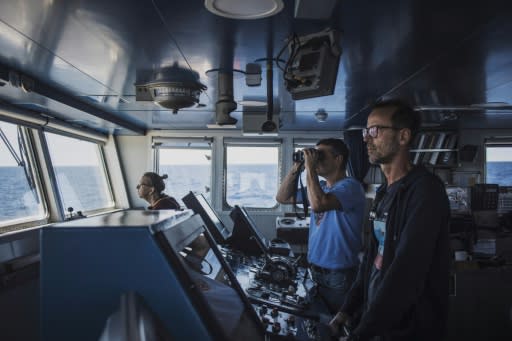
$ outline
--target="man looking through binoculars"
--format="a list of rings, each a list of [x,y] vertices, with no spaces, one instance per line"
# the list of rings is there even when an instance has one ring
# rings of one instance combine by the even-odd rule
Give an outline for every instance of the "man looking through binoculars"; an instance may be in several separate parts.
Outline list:
[[[358,255],[362,247],[362,226],[365,203],[365,194],[362,185],[354,178],[346,176],[346,167],[350,151],[341,139],[330,138],[321,140],[316,144],[316,148],[305,149],[294,155],[294,165],[283,181],[276,196],[276,200],[282,204],[301,203],[304,199],[301,191],[297,191],[296,180],[304,167],[306,171],[306,195],[311,207],[310,228],[308,246],[308,260],[313,279],[316,284],[315,299],[321,300],[328,308],[331,313],[335,313],[344,301],[346,293],[350,288],[356,276],[359,263]],[[319,175],[325,179],[320,182]]]

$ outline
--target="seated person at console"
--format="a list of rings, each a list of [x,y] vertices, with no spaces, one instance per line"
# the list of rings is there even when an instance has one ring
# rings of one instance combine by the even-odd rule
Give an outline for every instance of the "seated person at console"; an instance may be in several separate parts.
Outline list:
[[[176,199],[163,193],[165,186],[164,179],[168,178],[167,173],[161,176],[153,172],[145,172],[141,178],[137,187],[139,197],[147,201],[151,205],[147,208],[151,210],[176,209],[180,209],[180,206],[176,200]],[[206,255],[209,249],[209,246],[204,236],[202,234],[192,242],[188,247],[192,248],[197,255],[201,259]]]
[[[346,295],[356,276],[359,263],[358,254],[362,248],[361,232],[365,203],[365,195],[362,185],[354,178],[346,176],[346,168],[349,155],[349,151],[343,140],[330,138],[321,140],[316,144],[316,148],[306,149],[302,151],[304,158],[303,162],[295,162],[291,170],[283,181],[276,196],[277,201],[282,204],[289,204],[309,201],[312,209],[308,244],[308,259],[313,279],[317,285],[317,292],[311,294],[325,304],[331,313],[335,313],[344,301]],[[307,170],[307,198],[303,198],[296,185],[303,167]],[[323,177],[326,181],[319,181],[319,176]]]
[[[151,205],[147,208],[150,210],[171,209],[180,209],[180,206],[176,200],[176,199],[164,193],[165,187],[164,179],[168,178],[167,173],[161,176],[156,173],[152,172],[147,172],[140,178],[139,183],[136,187],[138,192],[139,197],[147,201]]]

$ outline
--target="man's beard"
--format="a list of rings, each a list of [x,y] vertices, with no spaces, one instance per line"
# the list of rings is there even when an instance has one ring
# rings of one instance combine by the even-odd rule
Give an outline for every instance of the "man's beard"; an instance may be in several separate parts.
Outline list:
[[[372,161],[372,155],[369,155],[369,160],[371,164],[379,165],[386,164],[390,163],[397,154],[399,150],[399,145],[398,141],[393,140],[390,145],[388,145],[385,149],[383,153],[377,153],[376,155],[374,151],[373,156],[374,159]]]

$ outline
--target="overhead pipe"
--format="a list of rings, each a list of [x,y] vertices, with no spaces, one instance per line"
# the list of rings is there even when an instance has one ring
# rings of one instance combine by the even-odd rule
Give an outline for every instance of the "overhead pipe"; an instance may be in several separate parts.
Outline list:
[[[235,125],[238,120],[230,116],[230,113],[237,109],[237,104],[234,100],[233,70],[235,43],[234,33],[236,30],[237,23],[233,21],[227,21],[222,24],[221,30],[222,34],[218,42],[219,46],[223,46],[223,48],[219,50],[219,68],[217,70],[218,81],[217,85],[218,95],[218,99],[216,103],[216,111],[215,120],[218,125]]]
[[[273,60],[269,57],[266,64],[267,66],[266,74],[267,82],[267,120],[263,123],[261,128],[263,132],[273,132],[277,130],[277,126],[273,120],[273,106],[274,108],[273,99]]]
[[[222,125],[232,125],[237,123],[237,119],[230,116],[230,113],[237,109],[237,104],[234,100],[233,91],[233,70],[222,70],[222,69],[218,71],[218,100],[216,103],[216,120],[217,124]]]
[[[267,119],[262,125],[261,130],[266,133],[277,132],[277,126],[273,120],[274,111],[273,90],[273,59],[274,61],[273,52],[273,21],[269,21],[267,29],[267,54],[266,63],[267,71],[266,69],[267,93]]]

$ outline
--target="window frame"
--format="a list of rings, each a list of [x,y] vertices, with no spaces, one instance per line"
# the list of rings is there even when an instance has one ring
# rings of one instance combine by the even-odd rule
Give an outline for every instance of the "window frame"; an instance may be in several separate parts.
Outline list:
[[[27,159],[25,160],[29,165],[32,178],[37,192],[40,198],[43,212],[41,216],[34,216],[23,218],[19,218],[2,221],[0,221],[0,235],[11,232],[19,231],[49,223],[50,217],[50,212],[48,204],[48,197],[43,184],[40,163],[36,155],[35,151],[34,128],[20,121],[13,119],[6,119],[2,117],[0,121],[14,125],[20,131],[22,142],[27,153],[26,154]]]
[[[485,139],[484,144],[484,155],[483,160],[484,158],[483,169],[483,175],[485,183],[489,183],[487,181],[487,167],[488,163],[487,156],[487,148],[512,148],[512,137],[508,137],[498,138],[494,137],[496,138],[489,138]],[[511,183],[507,185],[499,185],[502,186],[512,186],[512,180]]]
[[[260,138],[256,139],[246,138],[225,138],[222,147],[224,155],[222,165],[223,165],[222,184],[222,209],[225,211],[232,210],[233,206],[229,205],[227,201],[227,158],[228,160],[227,151],[227,147],[268,147],[272,146],[277,147],[277,151],[278,155],[277,160],[277,169],[276,194],[280,184],[280,176],[283,166],[281,160],[282,160],[283,142],[282,138]],[[271,211],[275,210],[279,207],[279,203],[275,200],[275,204],[271,207],[245,207],[249,211]]]
[[[46,133],[49,133],[77,140],[95,144],[97,154],[99,161],[99,166],[105,175],[105,180],[107,187],[107,193],[111,199],[111,205],[97,209],[87,210],[76,210],[75,213],[79,211],[86,215],[91,215],[108,212],[115,210],[117,206],[116,198],[112,186],[111,176],[106,161],[106,157],[104,149],[105,142],[103,141],[89,138],[68,132],[63,131],[56,129],[43,129],[41,136],[44,142],[44,145],[47,151],[47,159],[50,175],[50,181],[52,184],[52,188],[57,202],[56,207],[60,212],[63,221],[68,219],[66,210],[64,206],[63,199],[60,192],[54,165],[51,156],[50,149],[51,149],[47,139]]]
[[[153,171],[160,174],[160,155],[159,151],[162,149],[186,149],[205,150],[209,150],[211,155],[210,172],[210,177],[209,186],[211,195],[208,199],[211,204],[213,201],[214,181],[214,154],[215,156],[214,140],[212,137],[208,137],[154,137],[152,141],[153,157]],[[182,198],[175,197],[178,202],[182,202]],[[174,197],[171,193],[170,195]]]

